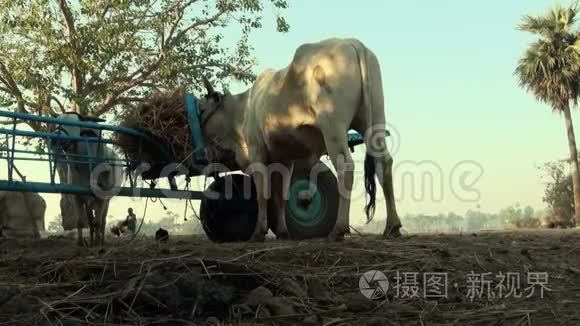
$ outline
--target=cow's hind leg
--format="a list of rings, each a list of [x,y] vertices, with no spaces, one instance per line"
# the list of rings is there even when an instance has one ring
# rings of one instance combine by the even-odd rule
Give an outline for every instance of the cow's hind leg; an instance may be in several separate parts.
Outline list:
[[[392,169],[393,165],[393,159],[388,150],[386,143],[386,131],[384,127],[373,126],[372,134],[367,134],[365,142],[367,149],[367,160],[374,160],[374,167],[375,173],[383,190],[384,198],[385,196],[387,213],[386,226],[383,235],[385,237],[397,237],[401,236],[400,229],[402,225],[396,209],[394,193]]]
[[[322,131],[327,152],[337,172],[339,195],[338,213],[337,220],[333,230],[329,236],[329,240],[342,240],[344,236],[349,230],[349,220],[350,202],[354,176],[354,163],[349,150],[346,136],[348,128],[339,126],[333,121],[333,125],[329,124],[325,129],[324,127]]]

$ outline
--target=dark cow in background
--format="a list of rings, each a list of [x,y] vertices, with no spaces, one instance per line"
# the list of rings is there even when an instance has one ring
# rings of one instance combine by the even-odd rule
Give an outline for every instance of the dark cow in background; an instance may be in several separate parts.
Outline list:
[[[22,192],[0,191],[0,236],[10,238],[20,238],[25,237],[36,238],[40,238],[40,232],[45,232],[45,222],[46,202],[39,194],[32,192]]]
[[[105,164],[105,169],[97,175],[92,175],[95,170],[90,170],[89,164],[79,163],[78,155],[95,158],[98,152],[101,159],[112,160],[119,160],[118,155],[104,143],[67,141],[58,143],[54,142],[49,142],[49,149],[52,153],[59,154],[60,160],[57,164],[57,169],[66,171],[61,184],[73,184],[86,186],[91,185],[91,181],[103,189],[121,186],[123,179],[122,166],[113,164]],[[106,219],[110,198],[93,195],[74,195],[71,205],[76,218],[77,230],[77,242],[80,246],[84,245],[82,230],[87,220],[90,232],[90,246],[99,245],[104,245]],[[98,136],[100,131],[86,128],[64,125],[57,131],[72,136]],[[73,112],[60,115],[56,118],[77,121],[103,121],[99,119],[85,117]]]

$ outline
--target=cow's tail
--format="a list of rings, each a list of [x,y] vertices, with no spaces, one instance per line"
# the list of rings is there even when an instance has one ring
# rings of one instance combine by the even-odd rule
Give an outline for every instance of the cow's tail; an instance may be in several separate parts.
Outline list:
[[[367,218],[367,223],[371,221],[374,215],[376,200],[376,182],[375,178],[376,166],[375,160],[373,156],[367,152],[365,157],[364,166],[365,189],[369,197],[368,202],[365,207],[365,211]]]
[[[372,88],[369,81],[371,71],[369,69],[369,52],[365,45],[356,39],[353,45],[357,53],[361,75],[361,87],[364,104],[367,116],[367,127],[371,129],[365,131],[364,137],[367,150],[365,155],[364,168],[365,189],[368,196],[368,201],[365,207],[365,211],[368,223],[373,219],[376,205],[376,181],[375,177],[376,173],[376,160],[369,146],[373,123],[373,98],[371,92]]]

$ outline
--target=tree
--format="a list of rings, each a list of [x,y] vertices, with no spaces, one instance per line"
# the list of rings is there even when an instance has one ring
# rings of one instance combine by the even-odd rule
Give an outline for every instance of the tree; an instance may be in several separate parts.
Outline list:
[[[232,77],[247,83],[256,78],[252,70],[256,63],[248,38],[251,31],[262,26],[260,14],[264,9],[265,0],[88,0],[84,1],[64,0],[0,0],[0,101],[0,105],[22,112],[41,114],[70,110],[94,116],[101,116],[122,105],[137,103],[153,91],[180,86],[201,90],[200,76],[216,77],[225,82]],[[241,35],[234,49],[225,47],[224,29],[237,25]],[[283,17],[277,16],[277,31],[286,32],[289,27]],[[274,9],[287,8],[287,0],[269,0]],[[41,124],[31,123],[33,129],[38,130],[42,128]]]
[[[488,216],[484,213],[478,210],[471,210],[471,209],[466,212],[465,216],[466,222],[466,230],[471,231],[478,231],[483,228],[485,228],[488,221]]]
[[[286,0],[82,0],[0,0],[0,108],[43,115],[74,110],[85,115],[110,117],[122,105],[130,106],[140,102],[154,91],[181,86],[193,91],[202,89],[200,76],[217,77],[226,88],[229,79],[234,78],[247,83],[256,78],[252,70],[256,63],[248,37],[252,31],[262,26],[260,14],[268,2],[275,10],[287,8]],[[227,48],[224,39],[225,27],[239,27],[239,39],[235,47]],[[75,219],[65,207],[70,206],[71,196],[62,194],[61,206],[65,227],[69,228]],[[277,31],[285,32],[290,28],[282,16],[277,16]],[[33,145],[42,153],[45,144],[31,140],[24,145]],[[46,127],[39,123],[29,122],[31,129],[38,131]],[[59,169],[61,180],[65,172]],[[10,119],[0,124],[12,123]]]
[[[534,209],[530,206],[529,205],[525,207],[523,211],[523,215],[522,218],[525,219],[530,219],[535,218],[535,213]]]
[[[579,93],[580,63],[580,41],[579,37],[580,33],[574,26],[578,7],[574,5],[566,8],[558,6],[544,16],[534,17],[527,15],[523,17],[523,21],[518,29],[537,35],[539,39],[531,43],[524,55],[519,61],[515,74],[519,80],[520,86],[533,93],[538,100],[549,104],[553,111],[563,114],[567,133],[569,152],[570,169],[572,177],[575,207],[575,218],[578,225],[580,225],[580,179],[578,163],[578,158],[570,108],[571,104],[576,104]]]
[[[523,213],[518,202],[514,206],[510,206],[501,210],[499,214],[500,218],[504,224],[515,226],[518,222],[520,220],[523,218]]]
[[[56,218],[49,223],[47,227],[47,231],[51,233],[59,233],[64,231],[63,227],[62,226],[62,215],[59,214]]]
[[[559,161],[545,163],[542,168],[545,175],[548,179],[544,193],[543,200],[548,206],[551,211],[551,214],[566,223],[570,223],[575,210],[574,207],[574,196],[572,179],[570,174],[566,173],[564,167],[564,162]]]
[[[464,223],[463,217],[460,216],[452,212],[450,212],[445,219],[445,223],[448,227],[448,231],[454,232],[458,232],[463,230],[465,222]]]

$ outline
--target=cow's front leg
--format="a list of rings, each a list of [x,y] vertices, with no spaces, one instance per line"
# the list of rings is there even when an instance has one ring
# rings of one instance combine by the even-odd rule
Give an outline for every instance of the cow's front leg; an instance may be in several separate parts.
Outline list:
[[[264,242],[268,229],[267,216],[269,195],[270,191],[269,186],[270,186],[269,181],[268,169],[264,163],[257,162],[250,166],[250,174],[252,177],[255,184],[257,196],[258,212],[256,227],[250,241],[259,242]]]
[[[349,221],[350,201],[354,176],[354,164],[346,140],[345,133],[340,129],[336,129],[334,133],[324,134],[325,142],[328,154],[337,172],[339,196],[339,200],[337,221],[332,232],[329,234],[329,240],[335,241],[344,239],[345,234],[349,232]]]
[[[82,227],[78,221],[77,224],[77,245],[80,246],[84,246],[83,232]],[[79,219],[80,221],[80,218]]]
[[[89,246],[93,248],[95,241],[95,221],[92,209],[89,204],[85,204],[85,213],[86,215],[89,228]]]
[[[95,211],[95,218],[98,222],[98,226],[97,230],[98,236],[98,241],[97,245],[104,246],[105,242],[105,234],[106,220],[106,216],[108,212],[109,202],[109,200],[103,200],[97,205],[97,209]]]
[[[80,246],[85,246],[85,242],[83,236],[83,232],[82,217],[84,213],[85,215],[83,203],[77,199],[75,198],[73,202],[73,210],[77,218],[76,222],[77,230],[77,245]]]
[[[270,218],[276,218],[276,229],[275,231],[277,239],[288,239],[289,237],[285,216],[285,212],[293,167],[293,163],[284,164],[278,163],[269,165],[269,174],[271,178],[271,194],[272,208],[271,212],[276,215],[268,217]]]

